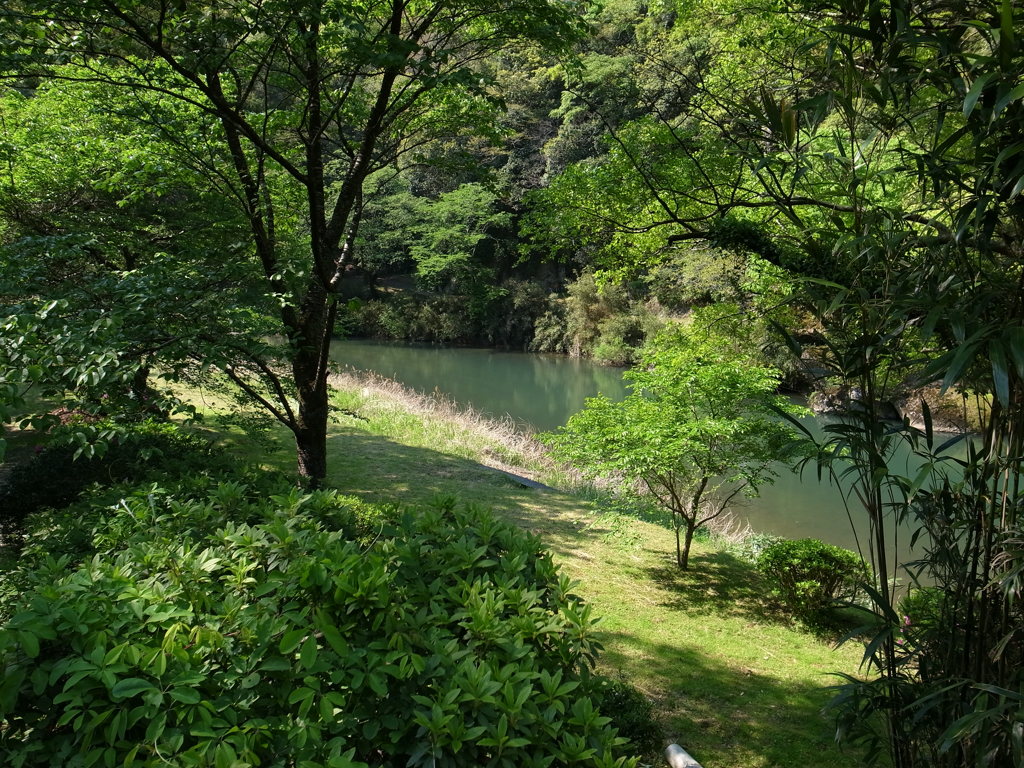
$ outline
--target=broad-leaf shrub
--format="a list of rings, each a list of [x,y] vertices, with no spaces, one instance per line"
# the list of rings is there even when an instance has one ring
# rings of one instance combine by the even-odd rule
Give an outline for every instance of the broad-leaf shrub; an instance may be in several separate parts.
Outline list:
[[[795,540],[784,539],[773,541],[763,548],[757,558],[757,568],[766,577],[773,594],[792,612],[801,617],[811,619],[822,617],[832,608],[837,600],[853,598],[859,587],[868,577],[867,567],[862,558],[854,552],[814,539],[807,538]]]
[[[41,446],[32,456],[12,469],[0,488],[0,528],[9,531],[18,529],[27,515],[46,507],[62,507],[74,501],[85,488],[94,483],[107,484],[145,479],[174,477],[227,464],[206,439],[184,431],[172,423],[148,420],[135,424],[127,425],[102,422],[80,426],[72,425],[60,428],[61,437],[66,440],[45,448]],[[102,449],[91,455],[79,455],[88,437],[109,432],[113,437],[101,443]]]
[[[413,765],[461,766],[636,765],[617,754],[622,742],[585,692],[594,655],[593,618],[533,536],[498,521],[489,512],[446,504],[407,513],[376,510],[330,491],[257,494],[240,482],[208,483],[201,491],[144,489],[106,510],[91,543],[97,553],[73,570],[67,557],[33,568],[22,596],[7,599],[1,636],[0,751],[9,766],[296,766]]]

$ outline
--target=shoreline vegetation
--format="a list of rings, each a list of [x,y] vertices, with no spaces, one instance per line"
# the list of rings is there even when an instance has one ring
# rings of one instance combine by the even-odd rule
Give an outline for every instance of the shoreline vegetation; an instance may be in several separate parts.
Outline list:
[[[668,527],[634,517],[605,494],[559,469],[536,439],[517,430],[511,421],[494,420],[436,394],[417,393],[377,375],[348,372],[331,376],[333,405],[345,410],[332,421],[330,442],[344,449],[331,454],[327,481],[344,492],[376,501],[415,503],[451,493],[463,503],[487,505],[502,517],[538,535],[601,618],[599,672],[632,684],[654,703],[655,714],[667,740],[679,742],[707,768],[764,768],[775,765],[856,766],[862,762],[854,750],[840,751],[833,743],[834,723],[824,710],[836,672],[857,674],[861,650],[851,643],[836,649],[827,639],[816,637],[764,601],[767,590],[755,568],[722,538],[695,542],[692,570],[686,573],[675,568],[673,534]],[[526,487],[494,469],[570,490],[541,490]]]

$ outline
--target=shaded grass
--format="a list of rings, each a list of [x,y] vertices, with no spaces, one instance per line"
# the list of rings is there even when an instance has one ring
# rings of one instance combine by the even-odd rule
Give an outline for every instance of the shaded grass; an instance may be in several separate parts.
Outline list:
[[[675,566],[673,532],[644,520],[625,518],[601,494],[580,495],[527,488],[480,462],[536,477],[550,469],[541,450],[474,414],[454,415],[451,407],[369,378],[336,380],[336,405],[355,414],[340,414],[332,425],[329,440],[328,484],[370,501],[416,504],[441,495],[456,495],[462,502],[485,504],[506,519],[538,535],[602,620],[598,633],[604,649],[598,668],[603,674],[632,683],[654,702],[656,714],[668,740],[677,740],[707,768],[851,768],[862,764],[858,754],[834,747],[832,722],[822,712],[835,671],[856,673],[859,651],[851,645],[837,651],[771,610],[759,575],[748,562],[709,542],[695,541],[690,571],[681,573]],[[261,458],[264,463],[289,469],[293,459],[287,434],[279,429],[275,434],[288,449]],[[223,436],[248,455],[258,454],[240,430],[230,429]]]

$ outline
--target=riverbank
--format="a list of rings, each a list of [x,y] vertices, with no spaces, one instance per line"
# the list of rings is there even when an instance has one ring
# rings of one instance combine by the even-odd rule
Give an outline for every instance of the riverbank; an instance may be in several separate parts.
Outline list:
[[[666,737],[680,742],[707,768],[766,768],[773,765],[848,767],[861,765],[858,755],[834,747],[832,721],[822,713],[834,671],[856,673],[860,652],[852,644],[837,651],[776,614],[763,601],[764,590],[752,566],[728,550],[702,541],[695,544],[692,569],[682,574],[672,564],[674,541],[668,529],[618,514],[601,501],[567,492],[532,489],[487,467],[497,467],[525,477],[555,484],[540,447],[504,423],[495,423],[436,398],[418,395],[378,377],[349,374],[333,380],[336,405],[342,409],[330,433],[329,482],[344,491],[377,501],[415,503],[440,495],[455,495],[464,502],[489,505],[507,519],[539,535],[603,621],[600,672],[632,683],[653,701]]]

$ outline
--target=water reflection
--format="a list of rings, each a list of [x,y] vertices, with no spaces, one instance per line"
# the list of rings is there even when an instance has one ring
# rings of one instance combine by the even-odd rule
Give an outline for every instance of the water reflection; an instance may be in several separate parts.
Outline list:
[[[585,399],[602,393],[619,400],[626,394],[621,370],[558,356],[499,351],[488,349],[451,348],[423,345],[397,345],[346,339],[332,343],[332,359],[359,370],[373,371],[421,392],[439,391],[461,404],[495,417],[509,416],[525,427],[540,431],[552,430],[565,423],[569,416],[583,407]]]

